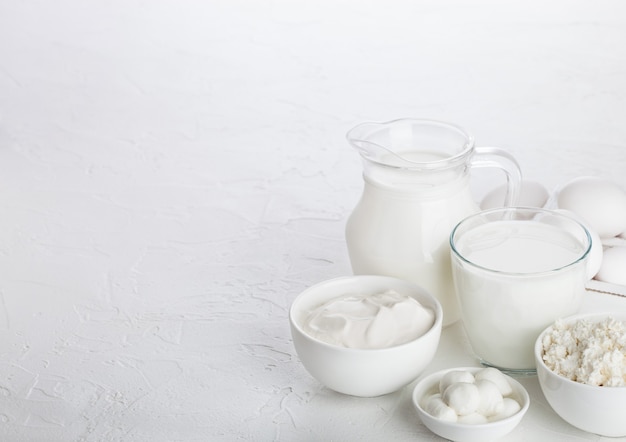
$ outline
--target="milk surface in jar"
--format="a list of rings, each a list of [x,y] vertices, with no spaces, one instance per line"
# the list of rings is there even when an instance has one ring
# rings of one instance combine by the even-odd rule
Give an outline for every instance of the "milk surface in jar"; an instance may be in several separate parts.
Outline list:
[[[509,220],[503,219],[477,226],[452,239],[452,244],[457,253],[452,261],[454,278],[462,313],[463,323],[473,350],[484,363],[504,369],[531,371],[534,367],[533,345],[540,332],[557,318],[576,313],[581,306],[586,278],[585,258],[590,243],[577,239],[571,230],[550,223],[530,220]]]

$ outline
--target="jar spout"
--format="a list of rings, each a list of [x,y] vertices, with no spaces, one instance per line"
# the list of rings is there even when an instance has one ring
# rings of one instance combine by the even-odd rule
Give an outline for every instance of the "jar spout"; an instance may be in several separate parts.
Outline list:
[[[363,122],[352,129],[345,135],[348,141],[364,159],[380,164],[397,167],[412,168],[423,166],[425,161],[417,161],[409,156],[421,148],[416,141],[413,131],[413,123],[407,119],[402,119],[383,123],[375,122]]]
[[[381,159],[386,158],[401,162],[412,163],[400,155],[391,143],[386,131],[384,130],[387,125],[386,123],[366,122],[356,126],[347,133],[346,137],[351,146],[355,148],[364,159],[382,163]]]

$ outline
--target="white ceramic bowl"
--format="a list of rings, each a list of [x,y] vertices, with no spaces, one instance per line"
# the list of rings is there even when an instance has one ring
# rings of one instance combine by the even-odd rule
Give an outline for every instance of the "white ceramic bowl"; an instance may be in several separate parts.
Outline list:
[[[515,414],[503,419],[481,424],[466,424],[441,420],[427,413],[424,408],[426,398],[439,391],[439,381],[445,373],[454,370],[465,370],[474,374],[485,367],[457,367],[445,369],[429,375],[420,380],[414,388],[412,399],[417,413],[424,425],[434,433],[446,439],[461,442],[480,442],[489,441],[501,438],[508,434],[519,424],[529,407],[530,401],[528,393],[520,383],[508,375],[504,375],[513,389],[511,396],[520,404],[520,410]]]
[[[534,348],[538,380],[544,395],[549,404],[560,417],[573,426],[588,432],[611,437],[626,436],[626,387],[615,387],[593,386],[570,380],[553,372],[543,361],[543,346],[542,342],[544,335],[552,329],[551,325],[539,335]],[[576,315],[564,319],[567,323],[572,323],[580,319],[586,318],[592,322],[599,322],[610,316],[621,321],[626,321],[626,313],[597,313]]]
[[[303,291],[293,302],[290,309],[289,318],[294,346],[303,365],[312,376],[331,389],[346,394],[364,397],[372,397],[391,393],[405,386],[417,378],[432,360],[438,347],[442,326],[442,307],[436,299],[424,289],[410,282],[392,277],[359,275],[359,276],[342,277],[322,282]],[[310,310],[334,298],[352,293],[371,294],[380,293],[391,289],[413,297],[426,307],[433,309],[435,316],[434,324],[424,335],[410,342],[389,348],[379,349],[352,349],[329,344],[312,337],[303,330],[303,321]]]

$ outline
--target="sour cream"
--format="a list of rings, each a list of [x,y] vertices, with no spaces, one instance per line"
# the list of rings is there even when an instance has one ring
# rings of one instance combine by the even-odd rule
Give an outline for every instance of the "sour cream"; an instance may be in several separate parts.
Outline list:
[[[387,292],[365,295],[348,295],[336,298],[312,310],[308,315],[304,323],[304,329],[306,333],[315,338],[328,343],[349,348],[364,349],[375,349],[386,348],[409,342],[423,335],[433,326],[435,319],[434,311],[421,305],[416,299],[389,289]]]

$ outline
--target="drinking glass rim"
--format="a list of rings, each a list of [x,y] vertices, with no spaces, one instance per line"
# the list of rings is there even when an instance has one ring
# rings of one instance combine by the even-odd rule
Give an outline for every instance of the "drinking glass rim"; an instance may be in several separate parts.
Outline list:
[[[450,247],[454,255],[466,263],[476,268],[490,273],[515,277],[536,277],[543,276],[560,271],[573,266],[584,260],[589,255],[592,245],[592,238],[590,233],[583,223],[574,217],[568,214],[549,209],[525,206],[515,206],[513,207],[502,207],[480,211],[466,217],[457,223],[451,232],[449,239]],[[473,218],[499,212],[522,212],[524,211],[542,213],[564,218],[579,226],[584,231],[584,236],[587,240],[587,244],[584,251],[578,258],[567,264],[553,269],[537,272],[514,272],[497,270],[477,264],[463,256],[463,254],[455,247],[454,238],[457,231],[463,224]],[[513,220],[522,222],[527,220],[522,219],[520,220]]]

